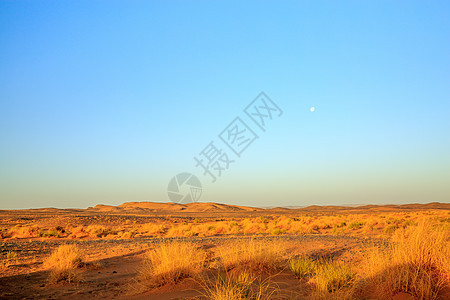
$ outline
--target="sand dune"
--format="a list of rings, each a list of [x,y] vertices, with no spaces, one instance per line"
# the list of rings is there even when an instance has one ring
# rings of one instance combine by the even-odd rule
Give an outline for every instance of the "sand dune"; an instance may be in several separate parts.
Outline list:
[[[347,211],[359,211],[357,210],[372,211],[415,210],[440,209],[450,209],[450,203],[440,203],[416,204],[394,205],[368,205],[352,207],[353,206],[323,206],[313,205],[301,208],[295,208],[277,207],[268,209],[217,203],[201,203],[201,202],[185,204],[180,204],[169,202],[165,203],[151,202],[128,202],[117,206],[99,204],[88,210],[93,210],[101,212],[151,212],[155,213],[186,212],[192,213],[211,212],[251,212],[272,211],[277,212],[281,211],[288,212],[302,211],[307,212]]]
[[[148,202],[128,202],[117,206],[98,205],[92,208],[96,210],[107,211],[111,211],[111,212],[120,210],[131,211],[140,210],[138,211],[161,212],[236,212],[259,211],[264,210],[261,208],[257,208],[233,205],[222,204],[218,203],[199,203],[179,204],[170,202],[166,203]]]

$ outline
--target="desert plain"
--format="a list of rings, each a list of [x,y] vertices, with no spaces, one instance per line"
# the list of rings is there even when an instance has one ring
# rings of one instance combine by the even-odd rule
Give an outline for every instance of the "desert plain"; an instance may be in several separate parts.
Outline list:
[[[93,298],[116,299],[450,299],[450,203],[438,203],[398,205],[334,206],[312,206],[300,208],[262,208],[210,203],[177,204],[173,203],[131,202],[117,206],[99,205],[85,209],[56,209],[0,210],[0,299],[80,299]]]

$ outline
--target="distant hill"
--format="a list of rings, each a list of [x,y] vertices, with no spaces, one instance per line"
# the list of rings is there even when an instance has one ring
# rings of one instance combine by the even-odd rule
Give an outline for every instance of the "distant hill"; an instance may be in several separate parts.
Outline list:
[[[361,211],[373,212],[388,211],[426,210],[435,209],[439,209],[450,210],[450,203],[439,203],[435,202],[426,204],[383,205],[342,206],[323,206],[313,205],[305,207],[284,207],[262,208],[251,207],[214,203],[204,203],[200,202],[184,204],[180,204],[169,202],[165,203],[151,202],[128,202],[118,206],[104,205],[100,204],[88,209],[101,212],[109,212],[114,213],[127,212],[146,213],[144,212],[161,213],[179,213],[224,212],[239,212],[243,213],[248,212],[297,212],[333,212],[340,211],[344,212]]]
[[[275,214],[287,214],[289,215],[298,213],[323,214],[346,213],[344,214],[361,213],[398,212],[425,210],[450,210],[450,203],[440,203],[436,202],[424,204],[384,205],[336,206],[325,206],[313,205],[305,207],[301,206],[273,207],[251,207],[218,203],[205,203],[201,202],[184,204],[179,204],[171,202],[128,202],[117,206],[99,204],[94,207],[90,207],[86,209],[60,208],[45,208],[14,210],[0,210],[0,212],[10,212],[15,211],[22,214],[27,211],[43,214],[52,214],[57,215],[63,213],[75,214],[94,213],[116,214],[163,215],[172,215],[183,216],[184,214],[192,216],[196,214],[200,216],[213,216],[217,217],[226,216],[241,216]]]
[[[128,202],[117,206],[104,205],[100,204],[90,209],[106,212],[135,211],[143,211],[159,213],[164,212],[170,213],[171,212],[245,212],[264,211],[264,208],[256,208],[243,206],[231,205],[216,203],[202,203],[200,202],[184,204],[179,204],[170,202],[166,203],[148,202]]]

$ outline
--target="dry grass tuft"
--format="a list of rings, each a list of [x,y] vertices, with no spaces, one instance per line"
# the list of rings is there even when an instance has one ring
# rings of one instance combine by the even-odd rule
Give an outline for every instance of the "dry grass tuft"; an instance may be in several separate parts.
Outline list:
[[[162,243],[154,249],[146,253],[146,255],[143,266],[139,273],[141,281],[148,283],[152,286],[159,286],[180,281],[181,279],[191,277],[197,274],[203,266],[206,259],[206,252],[192,243],[182,242],[165,242],[167,243]]]
[[[44,263],[44,267],[52,269],[48,278],[48,282],[52,284],[57,283],[62,281],[71,283],[72,282],[77,282],[81,281],[81,277],[77,269],[85,266],[82,253],[77,246],[73,245],[61,245],[46,259]]]
[[[7,261],[11,262],[12,261],[17,261],[17,257],[18,257],[16,252],[12,251],[8,251],[6,257]]]
[[[355,274],[350,267],[344,264],[340,264],[334,261],[325,260],[318,264],[317,265],[315,275],[313,281],[317,287],[320,292],[326,293],[333,293],[337,292],[346,288],[350,288],[355,280]]]
[[[271,299],[272,297],[279,289],[275,284],[270,282],[270,278],[263,281],[258,277],[250,273],[244,271],[235,276],[232,276],[228,273],[218,275],[215,281],[206,281],[201,284],[204,290],[203,296],[208,299],[215,300],[225,300],[248,299],[262,300],[263,299]]]
[[[291,259],[289,262],[289,267],[296,277],[300,279],[307,279],[313,276],[315,271],[316,265],[316,263],[311,259],[307,257],[300,257],[295,259]]]
[[[263,241],[259,241],[252,239],[248,240],[244,240],[232,242],[219,246],[217,250],[221,259],[222,264],[225,270],[228,271],[234,268],[241,268],[250,271],[259,272],[275,270],[278,268],[283,255],[284,249],[279,243]]]

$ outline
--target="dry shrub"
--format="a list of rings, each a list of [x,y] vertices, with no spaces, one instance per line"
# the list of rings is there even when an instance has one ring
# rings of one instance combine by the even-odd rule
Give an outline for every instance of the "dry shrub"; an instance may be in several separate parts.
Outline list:
[[[210,236],[215,234],[216,232],[216,227],[214,223],[212,222],[208,222],[206,223],[202,223],[192,227],[192,229],[193,235],[204,236]]]
[[[449,230],[445,228],[433,228],[428,224],[422,223],[417,226],[410,226],[405,229],[399,228],[392,237],[393,245],[391,249],[383,252],[379,250],[372,253],[367,264],[368,281],[377,291],[381,298],[389,297],[398,292],[402,292],[410,294],[419,299],[437,299],[445,285],[448,285],[450,277],[450,259]]]
[[[348,227],[349,229],[353,229],[354,230],[362,228],[362,227],[364,224],[364,222],[353,222],[349,224]]]
[[[302,222],[298,221],[293,221],[291,224],[290,233],[295,234],[304,234],[309,233],[306,227]]]
[[[218,247],[218,252],[223,266],[226,270],[230,270],[234,268],[241,268],[252,271],[265,271],[276,270],[278,267],[284,251],[283,247],[280,243],[254,240],[253,238],[248,240],[243,240],[231,242],[222,245]]]
[[[284,216],[280,216],[276,221],[276,224],[278,228],[288,230],[291,228],[291,225],[293,221],[293,219],[289,217]]]
[[[9,230],[9,235],[13,238],[27,238],[38,237],[39,235],[40,229],[38,226],[34,225],[32,226],[18,226],[14,227]]]
[[[252,220],[248,219],[250,220],[245,220],[242,222],[243,226],[243,233],[248,234],[253,234],[266,233],[267,225],[268,224],[260,223],[253,223]]]
[[[187,225],[183,225],[175,224],[170,228],[168,229],[167,234],[168,237],[187,237],[194,236],[196,233],[192,231],[192,224]]]
[[[89,234],[85,229],[83,226],[79,226],[72,228],[70,231],[69,237],[73,239],[78,238],[84,238],[89,236]]]
[[[66,244],[58,247],[44,262],[44,267],[52,269],[48,278],[48,282],[52,284],[57,283],[63,281],[71,283],[72,282],[78,282],[82,279],[77,269],[85,266],[82,254],[78,247],[74,245],[70,245]]]
[[[60,232],[54,228],[48,228],[50,229],[42,230],[40,231],[39,235],[42,237],[60,237]]]
[[[146,253],[143,266],[139,273],[139,276],[142,281],[151,285],[152,286],[159,286],[180,281],[181,279],[191,277],[197,274],[203,267],[206,257],[206,252],[192,243],[174,241],[176,242],[166,242],[162,243],[155,248]]]
[[[222,221],[220,222],[216,222],[216,228],[215,233],[218,234],[227,234],[231,232],[231,228],[232,226],[227,222]]]
[[[112,232],[111,228],[100,225],[89,225],[85,230],[85,232],[89,233],[89,236],[93,238],[97,238],[98,237],[100,238],[108,235],[112,233]]]
[[[155,235],[159,236],[164,234],[165,229],[165,225],[163,224],[148,223],[141,225],[141,232],[150,235]]]

